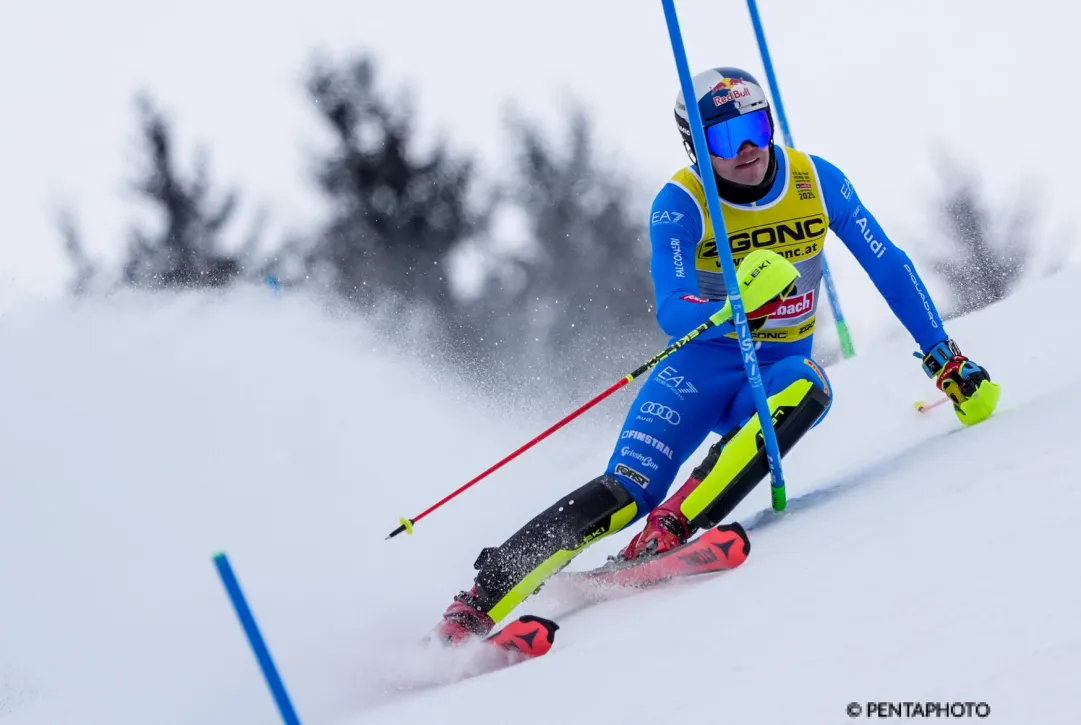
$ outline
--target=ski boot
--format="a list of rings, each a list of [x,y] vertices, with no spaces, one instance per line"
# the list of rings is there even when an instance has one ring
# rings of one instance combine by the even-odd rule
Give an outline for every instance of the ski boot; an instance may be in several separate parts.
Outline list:
[[[616,558],[616,562],[662,554],[687,542],[696,531],[708,529],[723,523],[736,507],[769,471],[758,418],[753,416],[743,424],[732,429],[710,448],[708,454],[679,490],[649,514],[645,527]],[[815,424],[829,407],[830,394],[807,379],[798,379],[781,391],[768,397],[780,452],[782,456]]]
[[[617,557],[617,561],[624,561],[646,556],[655,556],[686,543],[691,533],[689,522],[678,509],[678,505],[674,510],[666,509],[663,504],[648,515],[645,528],[634,537],[629,544]]]
[[[479,607],[475,587],[467,592],[460,592],[444,613],[433,634],[433,638],[447,645],[458,645],[472,638],[485,638],[495,626],[493,619]]]
[[[697,529],[692,525],[681,509],[681,505],[691,493],[695,491],[713,469],[726,443],[734,436],[736,431],[732,431],[710,447],[707,455],[700,465],[695,468],[686,482],[670,497],[648,515],[645,528],[631,540],[628,546],[613,558],[617,563],[639,558],[656,556],[686,543]]]

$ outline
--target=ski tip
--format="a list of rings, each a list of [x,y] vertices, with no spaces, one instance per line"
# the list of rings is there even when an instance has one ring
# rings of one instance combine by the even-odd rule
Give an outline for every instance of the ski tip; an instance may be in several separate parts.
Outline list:
[[[751,549],[750,539],[744,527],[738,522],[723,524],[716,527],[712,535],[714,547],[724,556],[730,568],[734,568],[742,564],[747,558]]]
[[[560,628],[557,623],[549,619],[533,615],[524,615],[517,621],[527,624],[535,624],[547,632],[547,638],[549,642],[553,642],[555,633]]]
[[[548,619],[531,615],[525,615],[506,625],[496,634],[489,638],[491,642],[505,649],[517,651],[529,657],[537,657],[546,654],[551,648],[554,642],[555,632],[560,628],[556,623]]]

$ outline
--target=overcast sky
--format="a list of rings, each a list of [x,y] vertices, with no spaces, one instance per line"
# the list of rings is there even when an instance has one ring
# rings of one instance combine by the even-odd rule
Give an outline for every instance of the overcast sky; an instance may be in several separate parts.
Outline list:
[[[176,123],[182,163],[188,163],[197,144],[208,148],[215,180],[240,187],[248,202],[268,204],[274,233],[307,225],[320,212],[304,159],[327,140],[302,91],[305,66],[317,51],[339,58],[365,50],[377,56],[386,88],[408,88],[427,138],[442,132],[455,147],[479,152],[490,171],[498,167],[506,151],[503,116],[508,101],[557,128],[566,98],[579,99],[594,115],[604,151],[617,156],[650,194],[686,161],[671,114],[678,83],[659,0],[549,0],[543,4],[486,0],[372,2],[368,0],[188,0],[182,4],[138,0],[0,0],[0,286],[25,292],[55,294],[69,274],[50,215],[61,202],[74,206],[94,254],[116,253],[132,211],[124,185],[134,171],[135,93],[149,89]],[[1079,151],[1072,136],[1081,118],[1076,91],[1078,9],[1070,3],[918,0],[890,4],[860,0],[764,0],[761,9],[797,147],[829,158],[846,172],[893,239],[919,259],[926,250],[926,210],[937,183],[933,163],[937,149],[947,149],[974,166],[994,198],[1008,201],[1021,186],[1046,189],[1044,206],[1056,230],[1064,227],[1072,210]],[[737,64],[764,78],[745,3],[734,0],[681,0],[677,2],[692,68]],[[846,251],[836,241],[830,254],[847,312],[857,329],[877,324],[885,310]]]

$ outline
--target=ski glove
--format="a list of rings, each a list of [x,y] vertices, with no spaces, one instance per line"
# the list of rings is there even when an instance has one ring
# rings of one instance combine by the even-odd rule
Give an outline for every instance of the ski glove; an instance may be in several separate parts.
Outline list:
[[[1000,396],[1000,386],[992,382],[987,371],[963,355],[954,340],[948,339],[935,345],[922,357],[924,370],[928,376],[935,379],[937,387],[952,401],[955,412],[960,421],[966,425],[973,425],[987,419],[993,413]],[[914,353],[919,358],[921,353]]]
[[[762,327],[772,314],[776,312],[795,291],[796,287],[794,280],[788,287],[763,305],[755,309],[745,313],[748,320],[749,329],[753,332],[758,330]]]

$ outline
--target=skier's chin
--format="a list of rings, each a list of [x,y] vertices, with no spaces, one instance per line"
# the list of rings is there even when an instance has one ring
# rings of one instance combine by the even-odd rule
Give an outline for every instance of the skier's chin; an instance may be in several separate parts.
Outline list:
[[[749,186],[756,186],[762,183],[767,172],[769,154],[757,150],[731,160],[724,160],[714,157],[713,165],[719,177],[731,183]]]
[[[730,172],[731,176],[730,180],[736,183],[753,186],[760,184],[764,179],[766,172],[766,162],[760,158],[756,157],[744,162],[736,165]]]

